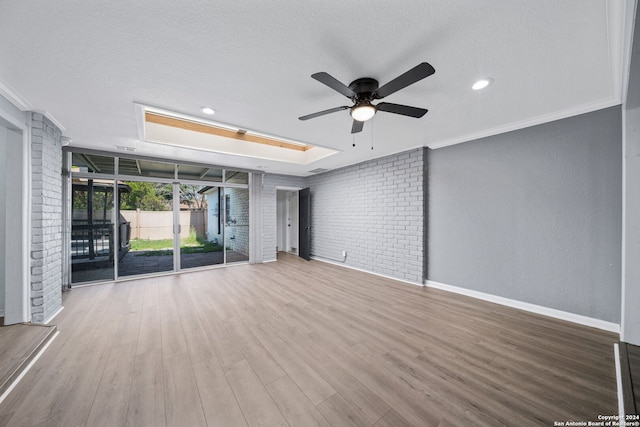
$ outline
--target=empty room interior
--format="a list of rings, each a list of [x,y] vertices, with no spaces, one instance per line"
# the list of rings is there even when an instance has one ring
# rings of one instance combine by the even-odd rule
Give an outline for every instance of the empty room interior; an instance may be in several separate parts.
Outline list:
[[[446,1],[292,1],[35,1],[0,0],[0,322],[0,426],[499,426],[640,425],[640,32],[637,0]]]

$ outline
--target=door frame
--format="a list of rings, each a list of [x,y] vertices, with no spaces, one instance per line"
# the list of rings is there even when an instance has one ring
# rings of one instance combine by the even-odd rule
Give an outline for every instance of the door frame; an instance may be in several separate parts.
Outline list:
[[[300,187],[276,186],[275,198],[276,210],[276,216],[275,220],[276,224],[276,247],[277,245],[278,236],[279,230],[279,219],[277,213],[277,199],[278,191],[284,191],[288,193],[293,192],[298,192],[303,189]],[[285,230],[285,251],[289,253],[291,245],[290,238],[290,232],[287,226]],[[286,204],[286,213],[288,216],[289,210],[289,199],[287,199]],[[298,221],[298,236],[299,234],[299,219]],[[283,249],[278,247],[278,251]]]
[[[31,222],[31,138],[29,130],[30,115],[25,115],[26,122],[20,120],[0,105],[0,123],[8,129],[21,134],[21,160],[19,164],[20,172],[13,178],[20,181],[14,183],[14,191],[21,193],[18,216],[12,215],[20,221],[19,226],[14,230],[15,234],[20,236],[19,241],[19,248],[13,247],[11,251],[7,251],[5,255],[5,296],[4,321],[5,325],[30,321],[31,316],[30,293],[30,260]]]

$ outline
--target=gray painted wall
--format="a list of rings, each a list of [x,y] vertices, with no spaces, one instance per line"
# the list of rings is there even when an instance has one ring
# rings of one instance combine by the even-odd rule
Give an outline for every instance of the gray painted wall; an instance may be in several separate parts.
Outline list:
[[[623,299],[622,303],[623,317],[621,324],[621,340],[640,346],[640,311],[637,306],[640,299],[640,248],[640,8],[636,8],[636,27],[634,33],[628,91],[625,108],[625,156],[624,160],[626,169],[625,182],[625,261]]]
[[[262,194],[263,238],[263,258],[265,262],[276,260],[277,234],[277,200],[276,187],[286,187],[305,188],[306,184],[304,177],[300,177],[274,174],[265,174],[263,183]]]
[[[625,207],[626,222],[625,227],[626,238],[625,243],[625,267],[623,313],[621,340],[640,346],[640,310],[638,309],[640,300],[640,161],[640,107],[625,111],[626,131],[625,146],[626,154],[624,160],[626,164],[625,189],[626,202]]]
[[[612,108],[466,143],[430,151],[428,163],[429,201],[428,279],[443,283],[616,323],[620,322],[621,172],[621,108]]]
[[[307,177],[307,186],[311,188],[312,234],[311,251],[313,255],[341,260],[343,251],[348,251],[345,265],[417,283],[422,283],[424,254],[423,237],[424,224],[423,207],[423,148],[406,152]]]

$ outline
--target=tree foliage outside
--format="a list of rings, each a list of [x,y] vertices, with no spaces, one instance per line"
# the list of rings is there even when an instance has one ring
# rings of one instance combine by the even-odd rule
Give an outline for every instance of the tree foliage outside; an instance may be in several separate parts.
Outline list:
[[[179,186],[180,192],[180,200],[181,204],[185,204],[189,206],[190,209],[204,209],[204,198],[202,194],[198,193],[200,186],[194,185],[182,184]]]
[[[126,210],[132,210],[139,209],[145,211],[168,211],[172,210],[173,188],[171,184],[144,182],[133,182],[126,182],[131,190],[127,193],[122,193],[122,200],[121,209]],[[180,204],[186,205],[191,209],[204,209],[204,200],[202,195],[198,193],[200,186],[194,185],[181,184],[179,187],[180,199]]]
[[[172,188],[171,184],[167,184],[146,182],[133,182],[126,182],[130,188],[130,192],[122,194],[122,198],[121,209],[126,210],[134,210],[139,209],[149,211],[167,211],[172,210],[172,206],[171,202],[172,196]]]
[[[94,189],[94,193],[92,202],[94,211],[98,210],[111,209],[113,205],[113,195],[112,191],[104,190],[104,188]],[[72,209],[75,211],[86,210],[88,206],[88,190],[84,188],[79,189],[74,187],[72,198]]]

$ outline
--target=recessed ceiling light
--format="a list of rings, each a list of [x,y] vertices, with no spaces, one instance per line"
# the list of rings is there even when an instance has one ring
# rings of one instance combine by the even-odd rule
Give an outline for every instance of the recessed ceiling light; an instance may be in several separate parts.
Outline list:
[[[204,113],[209,115],[213,115],[215,112],[215,110],[209,107],[202,107],[201,110]]]
[[[475,82],[472,87],[473,90],[480,90],[485,88],[491,84],[493,80],[494,79],[486,78],[485,79],[481,79]]]

